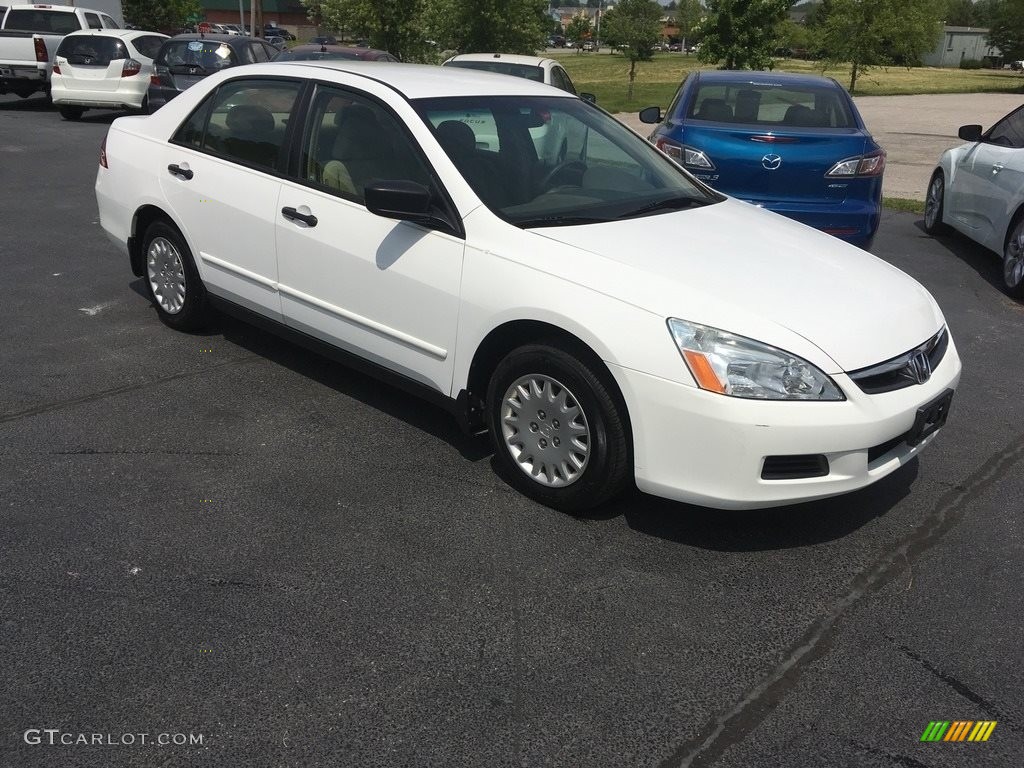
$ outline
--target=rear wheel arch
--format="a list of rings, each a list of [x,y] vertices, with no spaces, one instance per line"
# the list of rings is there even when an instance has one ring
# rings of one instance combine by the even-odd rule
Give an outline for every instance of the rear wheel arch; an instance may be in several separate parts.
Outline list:
[[[143,238],[150,225],[156,221],[163,220],[178,230],[184,240],[188,241],[179,225],[168,213],[158,206],[150,204],[146,204],[137,209],[132,219],[129,244],[129,254],[132,271],[135,276],[140,277],[145,276],[145,260],[143,250]]]

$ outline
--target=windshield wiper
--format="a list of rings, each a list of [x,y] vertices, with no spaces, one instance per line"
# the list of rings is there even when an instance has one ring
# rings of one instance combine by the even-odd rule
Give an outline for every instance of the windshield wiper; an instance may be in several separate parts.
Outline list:
[[[665,210],[681,210],[693,206],[702,206],[707,205],[709,201],[688,197],[673,197],[650,203],[633,210],[620,215],[617,219],[625,219],[644,215],[658,211]]]
[[[605,223],[611,220],[604,217],[599,217],[572,215],[551,215],[553,216],[542,217],[512,222],[517,226],[524,228],[579,225],[582,224]]]

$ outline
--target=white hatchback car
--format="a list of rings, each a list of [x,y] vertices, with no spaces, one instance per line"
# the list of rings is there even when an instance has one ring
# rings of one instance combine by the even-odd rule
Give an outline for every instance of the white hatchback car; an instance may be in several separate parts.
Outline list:
[[[51,98],[65,119],[77,121],[88,108],[145,110],[147,93],[153,68],[153,60],[167,36],[159,33],[133,30],[105,29],[73,32],[63,38],[55,54],[51,83]]]
[[[925,228],[930,234],[939,234],[951,227],[989,249],[1002,256],[1005,291],[1015,298],[1024,298],[1024,105],[1002,118],[985,133],[980,125],[964,125],[957,134],[968,143],[945,152],[931,178],[926,197]]]
[[[489,431],[502,473],[511,484],[541,503],[570,511],[600,504],[631,485],[665,497],[722,508],[762,507],[830,496],[867,486],[918,455],[944,425],[962,366],[940,310],[928,292],[910,277],[868,253],[772,213],[725,197],[702,184],[629,129],[587,102],[542,84],[462,70],[390,63],[321,61],[257,64],[212,74],[151,116],[118,118],[104,140],[95,184],[101,224],[145,284],[162,322],[185,331],[201,328],[211,307],[239,314],[294,340],[348,361],[446,407],[467,431]],[[570,128],[572,160],[551,168],[541,163],[528,131],[547,115],[558,115]],[[482,150],[461,114],[485,115],[497,129],[499,145]]]

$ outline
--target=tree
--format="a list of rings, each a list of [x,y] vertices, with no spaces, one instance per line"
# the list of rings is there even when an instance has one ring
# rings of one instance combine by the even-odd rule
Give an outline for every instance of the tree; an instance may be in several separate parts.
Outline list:
[[[653,0],[622,0],[605,14],[602,20],[602,35],[606,43],[614,48],[617,45],[625,45],[624,53],[630,59],[629,80],[627,98],[632,100],[637,61],[646,61],[652,59],[652,48],[659,40],[661,33],[662,8]]]
[[[323,26],[337,30],[347,30],[369,37],[371,46],[388,51],[403,60],[415,60],[423,56],[426,48],[426,40],[421,28],[421,20],[426,0],[302,0],[308,12],[318,12]]]
[[[704,14],[704,8],[699,0],[679,0],[676,4],[673,15],[677,26],[679,29],[679,35],[684,43],[691,35],[702,19]]]
[[[125,19],[135,26],[147,30],[160,31],[158,30],[177,31],[184,27],[187,23],[190,17],[197,16],[202,19],[199,0],[123,0],[122,8]]]
[[[777,46],[776,27],[783,20],[790,5],[790,0],[708,0],[707,6],[708,12],[696,30],[704,35],[698,58],[707,63],[723,62],[721,68],[728,69],[755,68],[762,69],[770,65],[772,55]]]
[[[568,40],[579,41],[586,37],[590,36],[592,28],[592,23],[589,17],[586,13],[582,11],[572,17],[565,29],[565,35]]]
[[[940,35],[939,19],[944,9],[934,4],[932,0],[832,0],[821,30],[822,42],[828,63],[833,64],[848,62],[852,65],[849,90],[854,93],[858,76],[873,66],[895,64],[909,66],[919,63],[921,55],[934,47]]]
[[[462,52],[492,52],[534,54],[544,46],[548,31],[547,0],[450,0],[453,10],[449,20],[449,27],[455,48]]]
[[[988,44],[999,48],[1004,59],[1013,61],[1024,59],[1024,0],[1001,0],[992,10],[991,28],[988,37]]]
[[[942,20],[946,25],[963,26],[974,26],[978,25],[978,20],[973,0],[947,0],[943,11]]]

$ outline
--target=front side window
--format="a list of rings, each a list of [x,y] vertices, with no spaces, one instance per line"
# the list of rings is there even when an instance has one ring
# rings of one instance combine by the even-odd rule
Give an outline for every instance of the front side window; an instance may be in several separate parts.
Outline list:
[[[103,25],[99,15],[95,13],[85,13],[87,25],[90,29],[102,29]]]
[[[721,198],[699,184],[652,146],[604,112],[580,100],[563,97],[514,97],[477,96],[417,100],[414,105],[458,170],[480,198],[495,214],[520,227],[553,226],[608,221],[717,202]]]
[[[761,126],[767,129],[803,127],[836,128],[853,128],[857,125],[847,105],[845,95],[835,87],[812,85],[784,85],[779,83],[721,82],[699,83],[685,113],[687,119]]]
[[[118,29],[121,27],[112,18],[105,14],[101,14],[104,28]]]
[[[577,92],[568,75],[561,67],[553,67],[552,73],[555,86],[565,91],[576,95]]]
[[[251,44],[252,54],[255,62],[260,63],[269,61],[269,57],[262,44],[255,42]]]
[[[371,180],[411,180],[426,186],[431,186],[430,174],[412,139],[402,127],[397,118],[377,103],[342,89],[319,85],[313,97],[302,156],[304,181],[308,182],[360,203],[364,203],[364,189]]]
[[[1024,106],[1001,120],[990,130],[986,140],[990,143],[1009,148],[1024,148]]]
[[[284,161],[283,150],[286,128],[300,89],[300,84],[294,81],[244,79],[226,83],[220,87],[212,98],[196,109],[179,130],[172,141],[263,170],[280,171]]]

